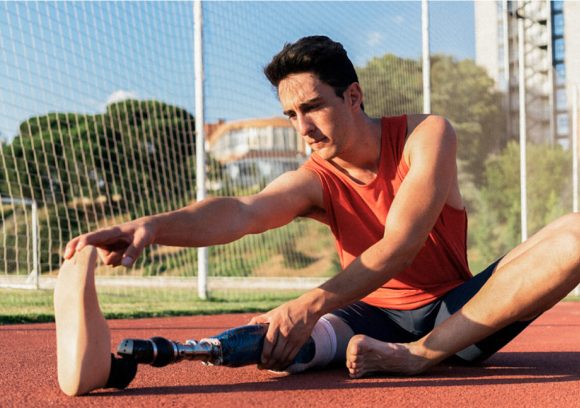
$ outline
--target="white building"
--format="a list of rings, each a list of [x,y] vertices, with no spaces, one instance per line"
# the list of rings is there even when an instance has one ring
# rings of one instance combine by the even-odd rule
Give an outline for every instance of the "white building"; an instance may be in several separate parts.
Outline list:
[[[490,76],[496,80],[497,89],[505,93],[506,123],[506,138],[517,138],[519,130],[518,65],[518,19],[523,19],[525,28],[524,43],[525,67],[527,134],[529,141],[558,143],[567,148],[571,143],[572,104],[574,85],[580,85],[580,2],[539,0],[531,1],[500,1],[475,1],[476,55],[477,64],[486,68]]]
[[[267,183],[287,171],[297,169],[307,158],[305,142],[297,134],[287,119],[283,118],[269,118],[267,119],[254,119],[231,122],[220,122],[209,126],[206,132],[207,136],[208,150],[212,156],[223,165],[230,179],[235,183],[242,186],[252,186]]]

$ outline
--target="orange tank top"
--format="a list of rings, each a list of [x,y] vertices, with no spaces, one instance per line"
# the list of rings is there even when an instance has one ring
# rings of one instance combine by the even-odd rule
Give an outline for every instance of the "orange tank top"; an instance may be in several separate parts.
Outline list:
[[[312,154],[303,167],[318,174],[323,190],[325,215],[323,220],[329,225],[334,236],[342,268],[346,268],[351,262],[383,237],[386,218],[391,204],[399,188],[409,169],[403,157],[403,152],[407,131],[407,119],[404,115],[396,117],[386,117],[381,119],[381,150],[379,167],[377,176],[372,182],[362,185],[353,181],[330,163],[318,157],[316,153]],[[409,267],[361,300],[375,306],[403,310],[411,310],[426,305],[459,285],[472,276],[468,266],[466,246],[467,234],[467,215],[465,210],[461,210],[445,205],[425,244]]]

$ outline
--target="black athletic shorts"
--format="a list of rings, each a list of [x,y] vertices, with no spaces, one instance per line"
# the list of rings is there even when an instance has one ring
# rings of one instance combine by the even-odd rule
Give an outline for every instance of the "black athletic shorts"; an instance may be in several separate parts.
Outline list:
[[[477,293],[493,273],[500,260],[497,260],[483,271],[428,305],[412,310],[397,310],[375,307],[359,301],[337,310],[332,313],[339,317],[349,325],[355,334],[364,334],[381,341],[394,342],[410,342],[415,341],[427,334],[436,326],[444,321],[457,311]],[[534,320],[523,322],[516,322],[502,329],[481,341],[459,352],[450,361],[460,363],[476,363],[485,360],[504,346],[515,337]]]

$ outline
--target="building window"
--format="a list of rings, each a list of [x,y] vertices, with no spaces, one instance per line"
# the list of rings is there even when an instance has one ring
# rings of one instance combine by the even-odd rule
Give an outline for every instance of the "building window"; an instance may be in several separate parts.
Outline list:
[[[508,86],[508,79],[504,69],[499,67],[498,72],[498,86],[500,90],[507,90]]]
[[[564,85],[566,80],[566,73],[565,64],[560,63],[555,65],[556,80],[556,84],[559,85]]]
[[[562,113],[557,115],[557,124],[556,122],[557,129],[557,133],[560,135],[564,135],[568,134],[569,130],[569,126],[568,115],[567,113]]]
[[[560,38],[554,41],[554,56],[556,60],[563,61],[564,59],[564,50],[565,52],[564,43],[564,39]]]
[[[563,2],[562,0],[558,0],[556,1],[552,1],[552,11],[563,11]]]
[[[565,150],[568,150],[570,147],[570,143],[568,138],[559,138],[557,141],[560,146]]]
[[[555,14],[554,17],[553,34],[559,36],[563,36],[564,34],[564,19],[563,14]]]
[[[566,109],[567,105],[566,89],[558,89],[556,93],[556,105],[558,110],[562,110]]]

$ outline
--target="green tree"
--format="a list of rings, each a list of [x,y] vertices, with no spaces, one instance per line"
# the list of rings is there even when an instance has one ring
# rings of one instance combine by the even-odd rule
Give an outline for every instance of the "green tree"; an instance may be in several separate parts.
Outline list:
[[[357,69],[357,74],[364,92],[365,111],[372,117],[397,115],[422,111],[422,87],[421,66],[417,60],[400,58],[392,54],[382,56],[371,59],[366,66]]]
[[[193,199],[195,191],[193,184],[195,177],[195,121],[193,116],[183,109],[157,101],[126,100],[107,106],[106,113],[94,115],[71,113],[53,113],[28,119],[20,125],[19,132],[10,143],[0,144],[0,192],[3,196],[31,198],[37,202],[40,210],[40,234],[42,243],[41,265],[58,265],[59,258],[57,242],[62,243],[78,233],[94,228],[101,219],[119,215],[130,218],[183,206]],[[5,215],[6,223],[17,225],[23,232],[28,228],[26,218]]]
[[[113,148],[121,154],[120,166],[124,168],[117,179],[122,191],[133,191],[137,193],[141,202],[154,202],[161,211],[174,207],[184,205],[193,198],[194,188],[192,184],[194,180],[195,161],[191,160],[195,152],[195,122],[193,116],[183,109],[156,101],[147,101],[127,100],[115,104],[109,105],[103,119],[107,127],[120,134],[121,138]],[[141,212],[146,212],[144,207]],[[124,165],[128,162],[129,166]]]
[[[486,73],[484,69],[479,67],[471,60],[458,61],[450,56],[442,55],[434,55],[431,61],[432,97],[432,112],[444,116],[450,120],[458,135],[458,158],[464,162],[463,169],[471,174],[476,185],[480,185],[483,178],[485,160],[489,154],[499,150],[504,130],[504,117],[501,112],[501,97],[493,88],[493,81]],[[382,57],[370,60],[367,65],[358,69],[359,79],[365,95],[365,111],[372,116],[393,115],[422,112],[422,68],[419,60],[405,59],[389,54]]]
[[[505,130],[505,119],[501,107],[501,95],[493,89],[494,81],[487,74],[484,69],[476,65],[473,60],[468,59],[460,61],[445,55],[435,55],[432,59],[431,75],[432,79],[432,111],[448,118],[454,126],[458,135],[458,158],[466,163],[465,170],[474,177],[474,181],[478,186],[483,180],[485,162],[489,154],[499,151]]]
[[[519,144],[511,141],[500,154],[492,156],[486,162],[485,180],[480,197],[477,228],[472,228],[473,239],[478,247],[484,252],[491,253],[491,257],[501,255],[518,244],[521,240],[520,223],[521,210],[520,201]],[[571,200],[570,188],[571,168],[571,153],[558,146],[527,144],[527,178],[528,230],[530,236],[553,220],[569,211]]]
[[[18,195],[35,199],[39,204],[67,202],[80,198],[95,199],[100,196],[104,197],[108,206],[115,207],[114,203],[120,200],[131,202],[132,216],[142,215],[146,209],[141,205],[132,205],[154,200],[183,205],[183,197],[193,190],[191,182],[194,178],[190,157],[195,153],[194,117],[184,110],[158,101],[127,100],[107,106],[105,114],[91,115],[67,113],[54,113],[29,119],[21,124],[19,133],[10,144],[2,147],[3,168],[0,172],[0,193],[9,194],[10,187],[19,187]],[[130,191],[138,193],[138,197],[134,194],[129,196]],[[182,176],[189,173],[188,179]]]

